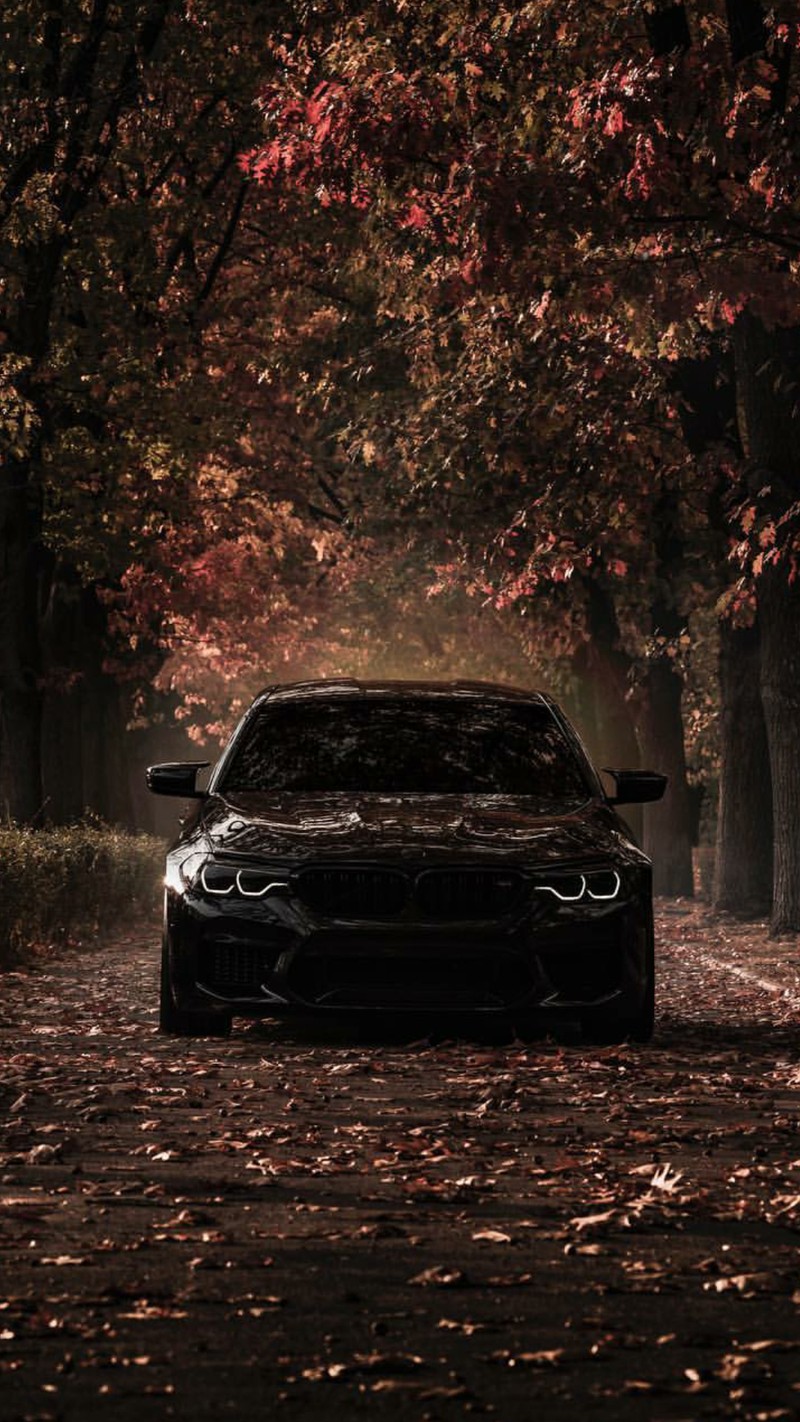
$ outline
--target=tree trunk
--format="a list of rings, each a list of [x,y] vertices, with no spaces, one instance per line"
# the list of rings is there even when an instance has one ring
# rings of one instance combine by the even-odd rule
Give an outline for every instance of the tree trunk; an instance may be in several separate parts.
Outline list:
[[[777,561],[765,564],[755,582],[761,638],[761,688],[772,777],[774,836],[773,901],[771,927],[773,934],[800,931],[800,582],[790,582],[791,559],[787,548],[796,531],[790,522],[777,535]],[[796,455],[800,442],[800,416],[797,381],[800,370],[800,327],[767,329],[758,318],[745,311],[736,324],[735,341],[740,428],[756,489],[768,489],[763,507],[777,519],[800,498],[800,475]]]
[[[767,33],[764,10],[761,0],[726,0],[726,9],[731,49],[731,57],[734,64],[738,64],[742,60],[765,49],[767,42]]]
[[[43,752],[42,756],[45,803],[48,820],[55,824],[70,824],[80,819],[86,809],[84,792],[82,716],[82,689],[80,683],[56,688],[49,687],[45,697],[42,722],[43,730]]]
[[[773,793],[774,848],[773,895],[771,930],[773,935],[800,931],[800,584],[788,585],[786,567],[780,566],[764,571],[758,582],[759,615],[762,623],[761,692],[768,741]]]
[[[659,57],[690,48],[691,37],[684,3],[668,3],[657,7],[645,9],[643,15],[647,35],[654,54]]]
[[[43,719],[43,772],[48,817],[57,823],[74,822],[88,811],[111,823],[133,827],[125,689],[103,667],[106,650],[106,618],[94,587],[83,588],[75,571],[60,567],[43,622],[43,643],[46,656],[47,683]]]
[[[43,691],[39,628],[40,593],[46,562],[40,536],[40,510],[38,492],[30,477],[30,464],[9,458],[0,470],[0,710],[4,764],[3,781],[7,802],[3,810],[17,823],[30,824],[40,820],[44,812],[41,756]]]
[[[130,791],[124,691],[116,679],[103,669],[107,648],[106,643],[107,631],[105,611],[98,601],[94,588],[85,588],[82,599],[82,633],[85,640],[82,686],[84,789],[86,807],[110,823],[133,828],[133,807]]]
[[[617,768],[632,768],[638,763],[638,750],[633,723],[632,705],[630,700],[632,660],[623,647],[613,597],[606,587],[594,578],[585,578],[584,583],[587,629],[590,639],[576,652],[575,664],[578,678],[585,683],[594,703],[592,717],[599,743],[592,747],[594,754]]]
[[[668,658],[661,657],[651,663],[643,689],[639,727],[639,736],[646,767],[667,775],[669,783],[663,800],[645,807],[644,824],[644,849],[653,862],[653,887],[656,894],[672,897],[693,897],[692,830],[693,817],[687,783],[682,708],[683,681]]]
[[[576,670],[593,701],[592,719],[596,740],[590,747],[593,759],[602,767],[608,766],[615,769],[639,767],[641,760],[630,697],[632,661],[622,645],[612,593],[595,579],[588,579],[585,583],[587,624],[590,640],[576,653]],[[641,806],[625,807],[623,815],[638,843],[643,839],[643,818]]]
[[[122,689],[111,676],[103,673],[86,684],[86,707],[88,712],[84,726],[85,786],[88,807],[107,822],[126,828],[134,828],[133,806],[130,788],[126,726]]]
[[[651,616],[653,651],[649,656],[638,699],[641,711],[637,723],[646,768],[666,774],[669,782],[663,801],[644,807],[644,848],[653,861],[653,882],[655,893],[673,897],[693,897],[694,888],[692,848],[695,819],[687,781],[682,706],[683,680],[675,654],[686,625],[677,597],[685,558],[678,491],[663,478],[653,510],[655,564],[655,578]]]
[[[770,761],[760,687],[760,641],[758,627],[736,628],[726,621],[721,624],[719,670],[721,707],[720,720],[721,747],[720,786],[713,893],[713,906],[744,918],[758,917],[769,912],[772,893],[773,853],[772,845],[773,819]]]
[[[54,578],[47,609],[43,621],[42,637],[46,671],[46,688],[43,719],[43,775],[48,817],[57,824],[71,823],[81,818],[86,807],[83,759],[84,673],[85,651],[82,617],[82,591],[78,575],[70,569],[61,567]]]

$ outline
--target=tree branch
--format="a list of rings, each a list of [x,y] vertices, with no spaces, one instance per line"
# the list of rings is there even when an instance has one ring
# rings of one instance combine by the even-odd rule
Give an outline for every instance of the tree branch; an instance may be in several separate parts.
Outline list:
[[[230,217],[217,250],[208,270],[206,278],[197,300],[196,307],[201,306],[209,297],[232,245],[249,190],[249,182],[243,180],[237,194]]]

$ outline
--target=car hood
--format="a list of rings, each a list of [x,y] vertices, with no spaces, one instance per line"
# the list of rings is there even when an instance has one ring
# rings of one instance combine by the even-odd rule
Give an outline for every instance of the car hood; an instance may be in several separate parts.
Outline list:
[[[357,855],[371,858],[490,859],[501,856],[541,862],[580,860],[632,847],[615,815],[597,799],[567,810],[526,797],[423,795],[403,796],[304,794],[274,796],[250,791],[213,797],[206,803],[201,821],[212,851],[247,856],[288,858],[300,862],[313,858]]]

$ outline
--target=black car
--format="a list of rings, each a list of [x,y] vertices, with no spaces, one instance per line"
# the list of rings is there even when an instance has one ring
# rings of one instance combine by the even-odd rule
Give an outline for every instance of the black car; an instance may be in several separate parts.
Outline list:
[[[197,764],[160,764],[147,771],[150,790],[199,801],[167,857],[160,1019],[162,1031],[184,1036],[225,1035],[234,1015],[269,1016],[291,1012],[477,1013],[524,1025],[579,1017],[585,1034],[596,1040],[649,1039],[653,1030],[654,988],[651,865],[612,806],[658,799],[666,779],[651,772],[615,771],[617,795],[610,800],[579,739],[558,706],[546,695],[486,683],[458,681],[444,683],[332,680],[276,686],[262,693],[244,716],[202,791],[196,789]]]

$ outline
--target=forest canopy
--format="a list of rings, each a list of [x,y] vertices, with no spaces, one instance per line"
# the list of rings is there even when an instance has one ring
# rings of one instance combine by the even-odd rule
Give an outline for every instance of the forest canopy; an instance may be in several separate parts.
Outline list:
[[[136,815],[116,767],[154,723],[214,740],[262,683],[319,673],[464,674],[542,685],[562,696],[603,764],[646,764],[670,775],[668,799],[645,817],[645,838],[661,893],[691,894],[697,783],[716,822],[715,902],[740,915],[771,911],[774,932],[800,929],[800,597],[797,579],[800,310],[800,28],[794,3],[535,0],[531,3],[215,3],[211,0],[14,0],[0,21],[3,147],[0,174],[0,779],[7,814],[23,823],[70,820],[89,807],[119,822]]]

